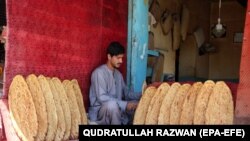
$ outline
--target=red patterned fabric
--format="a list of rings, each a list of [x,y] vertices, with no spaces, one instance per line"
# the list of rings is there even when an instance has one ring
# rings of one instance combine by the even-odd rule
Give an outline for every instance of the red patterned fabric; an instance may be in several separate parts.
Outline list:
[[[98,65],[105,63],[106,57],[106,48],[109,43],[114,40],[121,42],[126,47],[127,33],[128,0],[19,0],[18,2],[14,0],[7,0],[7,20],[8,30],[7,39],[5,75],[4,98],[6,98],[10,83],[15,75],[20,74],[26,76],[29,74],[33,73],[37,75],[42,74],[51,77],[56,76],[62,79],[71,79],[75,78],[78,80],[81,87],[86,107],[88,104],[88,97],[91,73]],[[124,75],[126,62],[123,63],[122,70]]]
[[[106,48],[109,43],[114,40],[121,42],[126,48],[127,32],[128,0],[122,0],[60,0],[55,1],[47,0],[19,0],[18,2],[14,0],[7,0],[7,18],[8,32],[7,37],[8,41],[6,49],[6,56],[4,88],[4,94],[3,98],[7,98],[8,89],[13,77],[18,74],[26,75],[33,73],[37,75],[42,74],[51,77],[57,76],[61,79],[77,79],[81,87],[85,104],[85,108],[88,104],[88,97],[91,73],[96,67],[105,62],[106,58]],[[1,99],[0,106],[7,140],[16,141],[20,141],[14,130],[9,115],[7,100]],[[126,60],[121,69],[125,76],[125,68]]]
[[[245,28],[244,31],[244,38],[243,42],[241,59],[240,70],[240,81],[238,89],[237,99],[236,106],[236,110],[235,112],[237,117],[245,117],[250,118],[250,103],[249,105],[250,97],[250,13],[249,15],[250,9],[250,2],[248,2],[248,6],[246,14]]]

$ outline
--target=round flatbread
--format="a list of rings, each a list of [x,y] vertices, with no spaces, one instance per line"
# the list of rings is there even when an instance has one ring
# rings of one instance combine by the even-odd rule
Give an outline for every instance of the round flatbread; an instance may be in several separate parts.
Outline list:
[[[53,77],[52,80],[53,84],[54,83],[56,90],[58,93],[60,100],[63,112],[65,119],[65,131],[64,135],[63,140],[69,140],[70,133],[71,129],[71,116],[68,100],[65,90],[63,85],[59,79],[55,77]]]
[[[38,123],[38,132],[36,138],[36,140],[45,140],[45,139],[47,132],[48,125],[47,116],[47,112],[45,100],[43,93],[38,80],[37,76],[33,74],[30,74],[26,79],[27,84],[31,93],[32,97],[36,110],[37,117]]]
[[[205,113],[206,111],[209,98],[215,85],[215,83],[213,81],[209,80],[207,80],[204,84],[201,89],[197,95],[197,96],[194,112],[194,124],[203,124],[201,125],[205,124]]]
[[[81,123],[81,118],[80,113],[77,102],[76,98],[74,93],[75,93],[73,89],[73,84],[68,80],[64,80],[63,83],[65,91],[66,92],[69,104],[71,116],[71,126],[70,139],[77,139],[78,137],[79,130],[79,126]]]
[[[16,75],[13,79],[9,89],[9,98],[8,100],[10,113],[10,117],[12,121],[13,125],[14,128],[20,138],[25,141],[34,141],[37,134],[38,128],[37,116],[35,106],[32,98],[31,93],[25,80],[22,75]]]
[[[180,83],[176,82],[174,83],[173,83],[167,93],[164,98],[161,106],[159,115],[158,120],[158,124],[163,125],[170,124],[170,112],[171,106],[176,94],[179,89],[181,85]]]
[[[231,92],[227,85],[222,81],[220,81],[215,84],[215,85],[211,95],[209,99],[208,104],[206,111],[205,117],[205,123],[208,124],[217,124],[215,125],[222,124],[233,124],[234,110],[232,96]]]
[[[180,124],[191,125],[193,124],[194,111],[197,95],[201,88],[203,84],[201,82],[197,82],[193,84],[191,88],[190,88],[184,101],[183,108],[182,106],[182,111],[180,119]]]
[[[158,124],[158,118],[160,110],[160,108],[162,104],[162,102],[170,87],[168,83],[162,83],[157,89],[156,93],[153,97],[151,101],[149,106],[148,111],[146,118],[145,124],[150,124],[154,125]]]
[[[54,100],[53,95],[51,91],[50,86],[47,80],[43,75],[39,75],[38,79],[39,83],[44,95],[47,110],[48,122],[48,129],[46,137],[46,140],[53,140],[55,139],[56,131],[57,131],[58,119],[56,111],[56,106]]]
[[[137,109],[136,109],[133,121],[134,126],[135,125],[141,125],[145,124],[145,121],[148,110],[149,105],[151,100],[155,93],[157,89],[155,87],[151,86],[147,88],[146,89],[139,102]]]
[[[182,108],[185,98],[187,95],[187,93],[191,86],[190,84],[184,84],[179,88],[178,92],[177,92],[173,102],[171,106],[170,115],[170,124],[179,124],[180,120],[181,112],[182,112]]]
[[[81,124],[86,125],[87,125],[88,121],[85,108],[84,105],[83,98],[80,87],[76,79],[75,79],[71,80],[71,81],[73,85],[73,90],[74,90],[77,101],[77,102],[79,109],[81,117]]]
[[[47,80],[49,83],[51,91],[53,95],[54,100],[56,108],[57,118],[58,116],[58,122],[55,138],[54,140],[56,141],[60,141],[63,140],[64,135],[66,128],[65,122],[65,118],[63,112],[60,100],[59,95],[51,78],[47,78]]]

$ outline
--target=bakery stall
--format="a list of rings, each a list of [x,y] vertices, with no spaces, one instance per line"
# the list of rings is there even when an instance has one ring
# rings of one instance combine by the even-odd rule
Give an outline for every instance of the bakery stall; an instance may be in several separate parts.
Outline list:
[[[52,140],[69,140],[77,139],[77,124],[88,124],[87,114],[89,101],[88,96],[91,72],[106,60],[105,50],[110,41],[116,40],[122,43],[126,48],[127,56],[120,70],[127,81],[128,86],[138,92],[144,91],[134,118],[134,124],[245,124],[250,124],[249,94],[250,82],[249,68],[250,64],[249,43],[249,3],[243,0],[100,0],[75,0],[69,1],[33,0],[21,0],[17,2],[13,0],[5,0],[7,34],[4,64],[3,91],[0,102],[0,140],[16,141],[23,140],[32,140],[36,138]],[[43,125],[38,122],[44,115],[35,113],[36,109],[42,111],[46,108],[52,110],[48,113],[49,132],[46,136],[39,126]],[[60,124],[58,116],[66,118],[70,116],[76,117],[71,123]],[[50,104],[37,105],[43,93],[47,95],[43,100]],[[12,119],[15,115],[20,115],[20,119],[30,119],[26,121]],[[223,105],[214,103],[217,99],[220,103],[223,99],[227,102]],[[148,84],[146,89],[141,90],[145,79]],[[73,123],[73,128],[69,131],[66,124]],[[32,93],[36,93],[36,102],[32,101]],[[224,117],[213,113],[225,112]],[[58,106],[58,100],[66,103]],[[223,107],[221,111],[212,106]],[[216,96],[217,92],[221,93],[221,97]],[[19,95],[28,99],[19,99]],[[58,129],[56,123],[63,128]],[[16,124],[20,125],[24,128],[18,128]],[[193,116],[188,116],[192,110]],[[68,108],[61,107],[68,104]],[[171,112],[176,114],[170,117]],[[67,96],[69,103],[65,102]],[[39,83],[43,86],[39,89]],[[24,93],[18,93],[18,89]]]
[[[140,35],[128,36],[128,47],[136,51],[131,52],[133,56],[127,58],[132,58],[133,62],[127,70],[132,73],[127,75],[129,79],[128,83],[135,87],[136,90],[140,90],[142,84],[145,79],[140,79],[145,77],[148,84],[156,82],[166,82],[172,84],[172,82],[180,82],[181,84],[197,82],[201,82],[205,83],[208,79],[215,82],[224,81],[230,89],[233,103],[235,109],[233,114],[234,118],[234,123],[249,123],[249,111],[247,102],[248,98],[247,88],[249,83],[248,81],[247,68],[248,61],[246,59],[247,53],[243,50],[247,48],[247,32],[248,28],[247,21],[247,1],[227,0],[209,0],[205,1],[191,0],[184,1],[178,0],[149,0],[147,5],[139,4],[135,2],[133,5],[132,28],[127,31],[130,33],[136,33]],[[138,33],[139,27],[133,27],[133,22],[142,22],[141,24],[148,33],[147,35]],[[148,47],[145,52],[142,44],[138,44],[137,40],[144,37],[148,38]],[[148,16],[148,27],[145,27],[143,21],[138,21],[137,17],[143,17]],[[142,10],[141,5],[147,8],[149,13],[140,14],[136,15],[137,11]],[[140,66],[146,62],[146,66]]]

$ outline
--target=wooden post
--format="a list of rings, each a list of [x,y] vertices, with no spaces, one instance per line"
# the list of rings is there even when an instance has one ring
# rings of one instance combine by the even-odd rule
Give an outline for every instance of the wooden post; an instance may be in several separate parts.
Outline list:
[[[136,92],[140,92],[142,87],[142,85],[146,77],[146,71],[148,47],[148,0],[129,0],[129,4],[128,31],[128,46],[127,59],[128,57],[127,63],[128,61],[127,68],[127,79],[128,85],[132,87],[135,91]]]

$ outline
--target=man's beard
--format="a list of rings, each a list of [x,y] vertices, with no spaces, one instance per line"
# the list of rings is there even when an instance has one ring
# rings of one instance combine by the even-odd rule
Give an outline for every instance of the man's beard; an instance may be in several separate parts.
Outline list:
[[[118,64],[114,65],[114,68],[118,69],[121,65],[121,63],[116,63]]]

